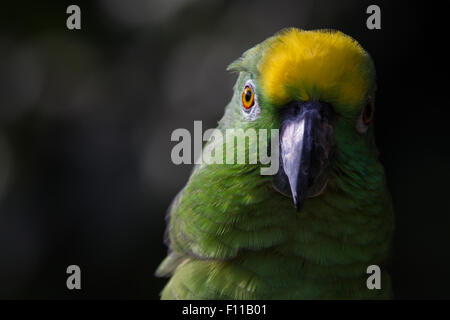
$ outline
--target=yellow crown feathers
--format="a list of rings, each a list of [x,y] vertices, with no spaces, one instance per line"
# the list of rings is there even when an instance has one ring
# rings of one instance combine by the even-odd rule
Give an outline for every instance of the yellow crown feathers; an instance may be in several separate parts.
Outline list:
[[[374,78],[375,74],[372,60],[365,50],[352,38],[340,32],[327,30],[313,31],[304,31],[293,28],[283,31],[269,39],[268,45],[262,53],[262,56],[257,65],[258,72],[260,76],[260,85],[266,98],[273,103],[281,105],[295,99],[303,101],[312,100],[322,100],[342,106],[351,107],[365,102],[368,93],[374,86]]]

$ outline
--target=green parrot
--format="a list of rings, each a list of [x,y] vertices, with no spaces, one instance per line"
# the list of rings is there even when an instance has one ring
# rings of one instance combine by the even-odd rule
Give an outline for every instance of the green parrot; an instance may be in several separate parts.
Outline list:
[[[239,73],[233,96],[217,129],[225,133],[226,129],[268,129],[267,145],[272,146],[273,128],[278,130],[278,171],[272,175],[261,175],[262,162],[237,164],[203,163],[195,167],[186,185],[176,197],[168,211],[166,237],[169,253],[157,269],[156,275],[171,277],[161,294],[161,299],[387,299],[392,297],[391,280],[386,268],[394,229],[393,207],[374,140],[374,117],[375,69],[371,57],[354,39],[338,31],[330,30],[307,31],[291,28],[283,30],[247,51],[227,69]],[[368,287],[368,266],[379,266],[379,283],[378,288]],[[261,152],[247,141],[244,150],[250,154]]]

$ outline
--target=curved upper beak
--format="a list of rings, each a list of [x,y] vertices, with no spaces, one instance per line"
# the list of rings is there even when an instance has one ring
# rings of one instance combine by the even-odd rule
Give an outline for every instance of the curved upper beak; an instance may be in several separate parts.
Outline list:
[[[290,191],[295,205],[299,212],[302,208],[309,189],[318,189],[317,183],[324,183],[323,175],[333,145],[332,130],[330,123],[332,112],[331,106],[323,102],[317,101],[313,101],[302,103],[294,101],[287,105],[282,112],[282,121],[280,135],[280,160],[281,168],[276,178],[276,187],[284,193]]]

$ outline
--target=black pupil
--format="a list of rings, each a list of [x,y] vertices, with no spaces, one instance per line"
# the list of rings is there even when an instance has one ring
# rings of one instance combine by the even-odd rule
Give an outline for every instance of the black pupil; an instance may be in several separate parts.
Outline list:
[[[251,99],[252,93],[251,94],[251,89],[247,89],[245,96],[246,103],[247,101],[248,103]]]

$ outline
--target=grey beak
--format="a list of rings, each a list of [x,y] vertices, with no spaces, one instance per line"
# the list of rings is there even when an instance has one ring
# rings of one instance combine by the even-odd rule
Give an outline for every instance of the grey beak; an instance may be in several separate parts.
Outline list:
[[[294,101],[287,106],[283,112],[280,136],[280,158],[283,171],[278,179],[285,179],[277,184],[285,189],[289,188],[297,211],[301,210],[308,192],[308,188],[314,183],[315,176],[322,171],[320,167],[323,162],[321,158],[323,155],[321,148],[318,144],[322,142],[321,135],[324,124],[328,125],[328,118],[326,115],[331,112],[331,108],[327,104],[317,101],[301,103]]]

